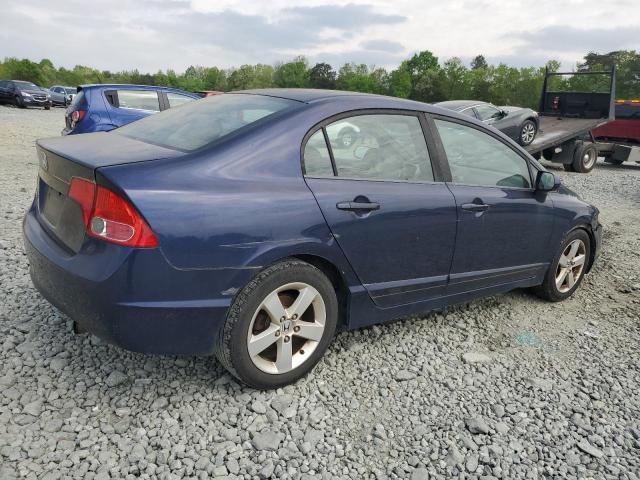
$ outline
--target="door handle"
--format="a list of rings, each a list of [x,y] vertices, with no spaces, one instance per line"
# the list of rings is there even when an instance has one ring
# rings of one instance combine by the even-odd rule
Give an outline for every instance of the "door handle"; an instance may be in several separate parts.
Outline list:
[[[482,212],[487,210],[490,206],[491,205],[486,204],[470,203],[466,203],[468,204],[463,204],[462,203],[461,208],[466,211],[477,212]]]
[[[380,205],[375,202],[362,202],[348,201],[346,202],[340,202],[336,204],[336,208],[340,210],[353,211],[371,211],[380,209]]]

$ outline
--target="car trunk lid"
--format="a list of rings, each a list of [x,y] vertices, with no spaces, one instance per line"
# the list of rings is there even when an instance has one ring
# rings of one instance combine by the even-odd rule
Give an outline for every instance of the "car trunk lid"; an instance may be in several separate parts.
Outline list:
[[[179,156],[180,152],[148,144],[119,135],[104,133],[97,133],[58,138],[39,140],[36,145],[39,164],[38,187],[36,198],[37,218],[52,236],[71,251],[77,253],[82,246],[85,235],[85,225],[81,206],[68,196],[72,178],[81,178],[92,182],[96,182],[96,171],[102,167]]]

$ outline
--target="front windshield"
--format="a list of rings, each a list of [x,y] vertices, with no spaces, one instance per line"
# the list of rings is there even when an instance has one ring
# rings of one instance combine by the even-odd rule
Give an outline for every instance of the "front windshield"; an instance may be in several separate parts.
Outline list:
[[[32,89],[39,90],[40,88],[33,83],[24,81],[14,81],[15,84],[18,88],[23,89]]]
[[[217,140],[253,123],[286,109],[293,108],[301,103],[292,100],[251,94],[223,94],[187,103],[129,124],[114,130],[115,133],[146,142],[183,151],[193,151]]]

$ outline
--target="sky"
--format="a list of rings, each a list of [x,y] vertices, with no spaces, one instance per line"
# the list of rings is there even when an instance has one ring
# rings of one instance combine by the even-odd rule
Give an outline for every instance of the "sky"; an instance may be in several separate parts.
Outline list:
[[[71,67],[78,64],[114,71],[137,68],[141,73],[170,68],[182,73],[189,65],[228,67],[259,63],[275,64],[303,54],[311,63],[326,62],[338,67],[348,61],[392,68],[416,52],[427,49],[443,60],[457,55],[468,63],[476,54],[483,54],[490,63],[504,62],[514,66],[541,66],[551,59],[559,60],[569,70],[590,50],[602,53],[618,49],[640,49],[640,0],[367,0],[348,3],[329,0],[298,2],[290,0],[138,0],[0,0],[0,58],[11,56],[38,61],[47,57],[57,66]]]

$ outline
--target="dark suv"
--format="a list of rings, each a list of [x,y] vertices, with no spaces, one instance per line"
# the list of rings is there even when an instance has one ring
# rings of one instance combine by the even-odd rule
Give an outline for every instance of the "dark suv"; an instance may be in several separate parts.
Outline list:
[[[21,108],[32,106],[42,107],[48,111],[51,107],[51,96],[47,91],[31,82],[19,80],[0,80],[0,103],[10,103]]]

